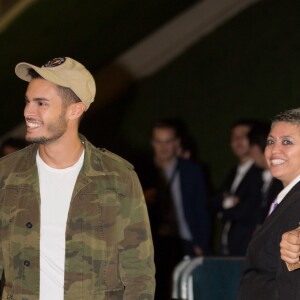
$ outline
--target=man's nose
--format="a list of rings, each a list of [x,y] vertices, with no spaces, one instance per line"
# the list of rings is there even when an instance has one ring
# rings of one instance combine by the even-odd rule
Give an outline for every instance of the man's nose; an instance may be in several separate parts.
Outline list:
[[[34,115],[35,111],[34,113],[34,105],[33,105],[30,103],[26,103],[24,110],[24,115],[25,117],[30,115]]]

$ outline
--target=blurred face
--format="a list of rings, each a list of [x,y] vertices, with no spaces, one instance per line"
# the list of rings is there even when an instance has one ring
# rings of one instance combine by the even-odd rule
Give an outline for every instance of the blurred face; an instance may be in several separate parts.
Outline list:
[[[231,138],[230,143],[233,153],[241,160],[248,158],[250,155],[250,148],[249,143],[248,136],[247,136],[250,130],[250,127],[245,125],[239,125],[235,127],[234,127],[231,132]]]
[[[26,137],[26,141],[43,144],[47,144],[58,139],[63,136],[67,129],[66,110],[62,104],[62,100],[57,91],[56,85],[43,79],[33,79],[28,86],[25,98],[26,102],[24,112],[27,128]]]
[[[286,186],[294,179],[300,174],[300,130],[299,126],[286,122],[278,122],[272,126],[270,133],[267,140],[267,145],[265,151],[265,156],[270,169],[273,176],[282,181],[283,185]]]
[[[172,160],[176,158],[177,156],[178,151],[179,147],[179,140],[180,139],[176,138],[174,130],[169,128],[156,128],[153,130],[152,137],[152,146],[154,151],[155,159],[162,162],[167,162]]]
[[[253,159],[256,165],[261,168],[266,169],[268,168],[267,162],[263,152],[262,152],[260,147],[259,146],[254,144],[250,146],[250,152],[251,156]]]

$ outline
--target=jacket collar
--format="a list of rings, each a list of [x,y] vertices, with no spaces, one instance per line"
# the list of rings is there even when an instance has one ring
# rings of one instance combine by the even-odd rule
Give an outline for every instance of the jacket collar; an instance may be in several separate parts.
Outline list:
[[[268,216],[263,225],[257,232],[254,236],[254,238],[258,237],[270,228],[272,228],[272,226],[282,215],[285,211],[289,211],[291,209],[290,206],[291,206],[297,201],[299,201],[300,186],[300,182],[298,182],[287,194],[284,198],[282,202],[277,206],[270,216]]]
[[[80,185],[85,185],[90,181],[89,177],[99,176],[108,174],[110,170],[106,170],[102,160],[102,156],[98,154],[100,150],[95,147],[82,135],[79,136],[84,146],[85,151],[84,162],[81,170],[79,174],[80,179]],[[17,170],[14,174],[17,178],[18,185],[25,187],[31,185],[38,189],[38,183],[36,178],[38,178],[36,160],[36,155],[38,150],[39,144],[32,144],[22,150],[24,158],[20,159],[18,163]]]

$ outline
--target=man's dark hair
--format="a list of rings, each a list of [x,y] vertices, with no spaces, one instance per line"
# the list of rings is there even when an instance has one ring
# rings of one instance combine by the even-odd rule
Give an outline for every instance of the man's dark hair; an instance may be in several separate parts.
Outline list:
[[[180,119],[172,118],[168,119],[163,119],[157,120],[152,126],[151,131],[153,134],[153,130],[158,128],[161,129],[172,129],[174,132],[176,137],[182,139],[187,136],[187,127],[184,121]]]
[[[266,146],[266,142],[268,135],[270,131],[270,123],[266,122],[258,122],[258,123],[254,125],[248,134],[248,137],[250,145],[258,145],[261,151],[264,152]]]
[[[248,126],[250,129],[255,126],[255,123],[256,125],[258,121],[257,120],[249,119],[242,119],[235,121],[231,126],[231,130],[236,127],[239,126]]]

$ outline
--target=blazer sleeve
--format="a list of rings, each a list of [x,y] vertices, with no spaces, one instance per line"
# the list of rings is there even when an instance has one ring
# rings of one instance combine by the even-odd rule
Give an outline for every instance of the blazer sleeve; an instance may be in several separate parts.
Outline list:
[[[209,245],[211,230],[211,218],[210,213],[208,207],[208,190],[205,177],[204,172],[201,165],[196,163],[193,164],[187,161],[188,162],[182,162],[182,168],[180,169],[180,173],[182,185],[182,192],[184,211],[186,219],[193,237],[193,243],[198,246],[201,247],[205,254],[209,252]]]
[[[300,277],[300,269],[296,270],[290,272],[280,257],[280,242],[283,233],[298,227],[300,217],[300,182],[281,202],[276,209],[266,220],[262,226],[255,234],[249,245],[245,261],[245,265],[241,280],[238,300],[292,299],[300,299],[300,291],[299,287]]]
[[[252,167],[252,170],[245,177],[240,184],[237,190],[235,195],[239,198],[239,203],[235,207],[228,209],[223,210],[223,219],[225,220],[238,221],[242,221],[240,220],[247,221],[250,217],[252,220],[254,214],[258,214],[260,205],[262,200],[262,194],[261,189],[263,184],[261,174],[261,170]]]

